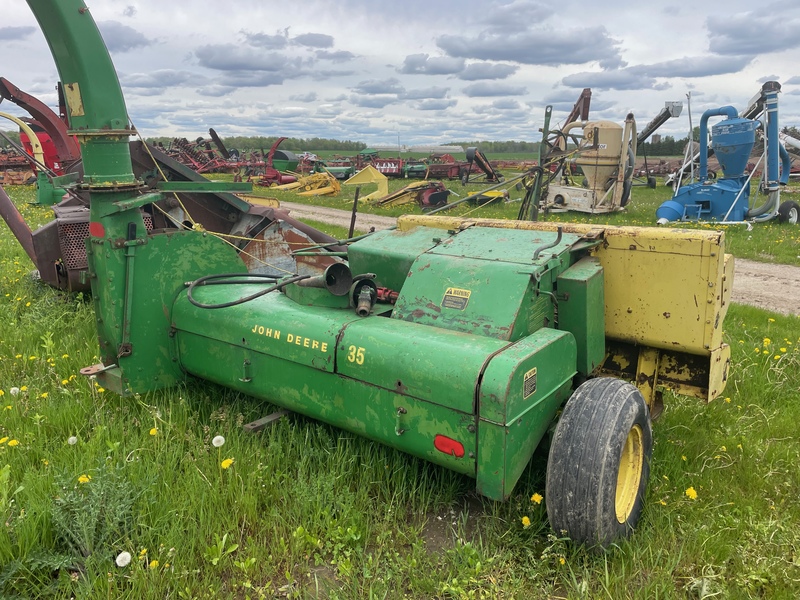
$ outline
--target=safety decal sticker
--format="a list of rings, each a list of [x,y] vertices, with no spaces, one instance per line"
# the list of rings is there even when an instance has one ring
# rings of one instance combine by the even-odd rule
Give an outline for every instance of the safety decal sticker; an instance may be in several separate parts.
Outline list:
[[[470,298],[471,292],[470,290],[451,287],[446,290],[441,306],[444,308],[448,308],[458,310],[463,310],[466,308]]]
[[[524,375],[523,388],[523,399],[526,399],[534,393],[536,392],[537,386],[537,368],[535,367],[527,371]]]

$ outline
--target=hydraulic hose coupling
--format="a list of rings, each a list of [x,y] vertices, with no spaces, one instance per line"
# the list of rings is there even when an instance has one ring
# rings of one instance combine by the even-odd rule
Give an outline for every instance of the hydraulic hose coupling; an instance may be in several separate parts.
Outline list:
[[[365,317],[369,315],[374,304],[375,300],[375,296],[374,289],[368,285],[363,285],[360,290],[357,298],[356,313],[358,316]]]

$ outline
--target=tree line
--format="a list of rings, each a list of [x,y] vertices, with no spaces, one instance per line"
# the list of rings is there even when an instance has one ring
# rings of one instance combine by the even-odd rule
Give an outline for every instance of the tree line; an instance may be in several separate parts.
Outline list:
[[[365,143],[351,140],[338,140],[313,137],[315,138],[288,138],[281,143],[280,148],[286,150],[297,152],[306,151],[337,151],[358,152],[368,147]],[[230,136],[221,138],[225,146],[229,150],[233,148],[240,150],[262,150],[267,151],[279,138],[275,136]],[[160,143],[167,147],[175,137],[147,137],[149,143]],[[190,141],[205,140],[211,140],[207,137],[191,138]]]

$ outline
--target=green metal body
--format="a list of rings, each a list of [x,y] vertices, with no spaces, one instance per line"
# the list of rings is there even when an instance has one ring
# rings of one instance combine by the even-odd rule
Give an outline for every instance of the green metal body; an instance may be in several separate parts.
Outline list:
[[[563,402],[569,397],[576,374],[586,374],[603,359],[604,345],[602,266],[584,256],[579,235],[473,227],[456,233],[425,228],[379,233],[351,245],[348,254],[352,274],[374,274],[375,283],[398,292],[396,306],[377,304],[367,317],[355,314],[352,296],[334,296],[325,290],[292,285],[254,300],[212,310],[190,302],[184,283],[209,274],[247,272],[235,247],[204,231],[146,232],[140,209],[162,198],[160,192],[144,192],[132,174],[127,139],[131,131],[117,78],[96,27],[81,0],[28,0],[52,49],[65,88],[72,129],[80,138],[91,205],[90,237],[87,246],[102,364],[92,370],[104,386],[122,394],[143,392],[173,385],[189,375],[213,381],[381,442],[475,478],[479,492],[493,499],[507,498]],[[263,289],[251,283],[196,287],[194,299],[205,304],[228,303]]]
[[[177,363],[190,374],[225,385],[370,438],[476,478],[479,492],[497,500],[507,498],[563,402],[570,396],[579,354],[585,363],[599,363],[603,356],[602,267],[590,259],[579,260],[569,249],[580,237],[564,235],[560,242],[533,259],[536,248],[555,244],[557,234],[471,228],[457,234],[419,227],[411,233],[389,232],[367,238],[350,246],[351,267],[375,274],[377,284],[400,285],[396,307],[378,305],[370,316],[358,317],[343,296],[333,296],[325,290],[289,285],[285,294],[276,292],[233,307],[211,310],[193,305],[182,293],[171,308]],[[257,286],[221,285],[195,289],[194,298],[202,304],[217,304],[257,292]],[[574,324],[575,333],[556,327],[556,314],[564,312],[574,321],[587,314],[599,321],[599,329]],[[560,275],[574,287],[568,298],[555,295],[554,286]],[[600,313],[582,304],[595,301],[600,294]],[[387,257],[383,248],[394,247],[394,254]]]

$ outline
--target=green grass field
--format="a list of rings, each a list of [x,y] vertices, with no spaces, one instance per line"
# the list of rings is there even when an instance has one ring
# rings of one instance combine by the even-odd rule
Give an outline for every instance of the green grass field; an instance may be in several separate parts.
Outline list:
[[[733,371],[723,397],[709,404],[665,394],[666,413],[654,424],[655,445],[645,511],[635,535],[602,554],[555,537],[547,522],[543,496],[545,452],[537,452],[510,502],[492,503],[474,494],[474,481],[309,419],[292,416],[257,434],[243,433],[241,425],[272,412],[275,408],[204,381],[123,400],[77,372],[97,360],[92,299],[54,291],[29,276],[33,266],[3,223],[0,250],[0,598],[210,598],[798,598],[800,592],[800,494],[798,424],[800,420],[800,319],[733,304],[725,323],[725,336],[733,351]],[[729,249],[738,257],[800,265],[797,227],[770,223],[753,227],[729,226]],[[629,210],[596,221],[649,226],[667,190],[635,188]],[[50,210],[30,206],[32,187],[9,187],[8,191],[33,226],[50,221]],[[478,209],[475,216],[516,217],[517,202]],[[337,197],[315,200],[321,204],[349,209],[351,189]],[[595,221],[587,216],[561,215],[567,220]],[[452,212],[464,215],[476,207],[462,206]],[[282,200],[300,201],[292,194],[280,194]]]

